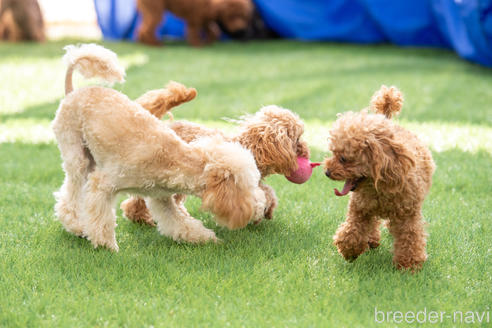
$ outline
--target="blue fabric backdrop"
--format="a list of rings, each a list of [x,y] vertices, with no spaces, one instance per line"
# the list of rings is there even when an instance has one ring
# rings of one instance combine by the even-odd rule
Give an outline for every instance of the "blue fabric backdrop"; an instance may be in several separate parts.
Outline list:
[[[451,48],[464,58],[488,66],[492,66],[492,0],[325,0],[254,0],[267,25],[282,37],[306,40],[327,40],[366,43],[391,42],[401,46],[431,46]],[[136,10],[135,0],[94,0],[100,27],[105,38],[110,39],[135,39],[137,26],[140,20]],[[185,25],[182,20],[166,12],[164,23],[157,30],[158,37],[165,37],[183,38],[185,31]]]

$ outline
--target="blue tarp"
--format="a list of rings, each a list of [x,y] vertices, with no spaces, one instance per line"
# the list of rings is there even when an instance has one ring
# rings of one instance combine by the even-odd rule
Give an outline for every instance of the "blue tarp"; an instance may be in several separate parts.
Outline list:
[[[451,48],[464,58],[488,66],[492,66],[492,0],[408,0],[404,1],[386,0],[331,0],[327,1],[313,0],[253,0],[267,25],[282,37],[306,40],[326,40],[365,43],[391,42],[401,46],[429,46]],[[94,0],[100,27],[105,38],[110,39],[135,39],[137,27],[140,19],[136,10],[135,0]],[[178,38],[183,38],[185,31],[185,25],[182,20],[166,12],[164,23],[158,28],[157,35]]]

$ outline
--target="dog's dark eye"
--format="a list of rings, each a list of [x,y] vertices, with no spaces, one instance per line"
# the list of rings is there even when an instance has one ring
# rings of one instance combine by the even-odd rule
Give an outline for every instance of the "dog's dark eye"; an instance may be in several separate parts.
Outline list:
[[[341,162],[339,163],[345,164],[347,162],[345,157],[341,156],[339,160]]]

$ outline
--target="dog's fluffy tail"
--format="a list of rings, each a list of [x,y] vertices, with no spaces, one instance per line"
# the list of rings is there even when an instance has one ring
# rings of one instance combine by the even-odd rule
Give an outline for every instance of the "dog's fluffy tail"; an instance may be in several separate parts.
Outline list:
[[[171,80],[166,86],[166,88],[153,90],[147,92],[134,101],[138,103],[152,114],[160,119],[167,113],[172,118],[171,109],[183,103],[188,102],[195,98],[197,94],[196,88],[188,88],[182,84]]]
[[[118,82],[124,82],[125,72],[124,68],[119,64],[118,59],[115,53],[101,46],[94,44],[84,44],[80,46],[69,45],[65,47],[66,53],[63,58],[63,59],[67,65],[65,84],[65,95],[73,91],[72,76],[74,70],[78,70],[85,78],[90,78],[97,77],[111,83]]]
[[[401,92],[397,88],[393,86],[389,87],[382,85],[380,89],[373,94],[371,101],[371,109],[376,113],[382,114],[391,119],[395,115],[396,115],[400,112],[403,105],[403,96]]]

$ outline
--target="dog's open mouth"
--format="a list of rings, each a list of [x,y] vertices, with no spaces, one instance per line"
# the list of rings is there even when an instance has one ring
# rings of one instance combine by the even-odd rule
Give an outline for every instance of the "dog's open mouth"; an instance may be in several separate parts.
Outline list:
[[[346,180],[346,181],[343,188],[341,192],[336,188],[334,190],[336,196],[343,196],[347,195],[350,191],[354,191],[358,186],[365,178],[366,177],[361,177],[361,178],[349,180]]]

